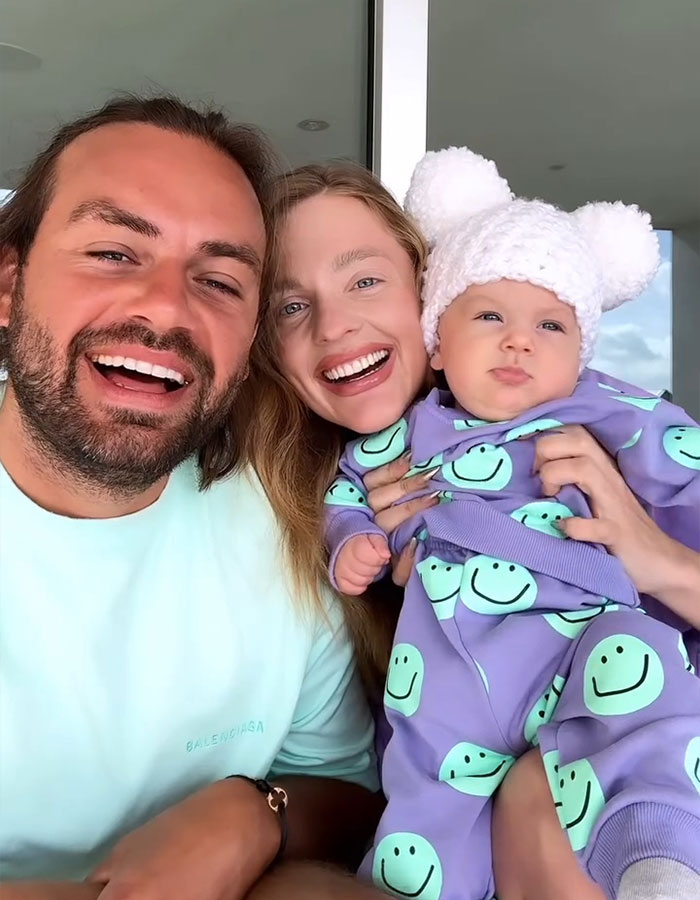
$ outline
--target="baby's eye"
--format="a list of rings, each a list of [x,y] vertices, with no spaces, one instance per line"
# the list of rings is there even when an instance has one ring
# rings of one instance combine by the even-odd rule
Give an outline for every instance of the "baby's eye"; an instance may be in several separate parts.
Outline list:
[[[478,315],[477,318],[486,321],[502,321],[501,317],[499,314],[492,312],[485,312]]]
[[[545,330],[556,331],[563,332],[564,330],[560,323],[553,321],[547,321],[543,322],[541,327]]]

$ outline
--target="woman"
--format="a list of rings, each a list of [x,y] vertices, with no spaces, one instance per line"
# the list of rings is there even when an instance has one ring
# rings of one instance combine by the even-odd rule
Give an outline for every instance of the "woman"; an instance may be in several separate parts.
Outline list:
[[[289,563],[312,602],[326,578],[321,533],[322,497],[333,478],[341,448],[352,432],[371,433],[378,411],[397,419],[404,410],[406,394],[416,395],[428,385],[428,369],[417,318],[419,287],[427,252],[422,238],[388,193],[364,170],[339,165],[299,169],[278,185],[272,211],[277,223],[276,288],[263,314],[258,343],[253,353],[250,386],[256,407],[255,426],[249,435],[249,452],[283,526]],[[537,457],[545,495],[556,492],[563,484],[575,483],[589,495],[596,518],[570,524],[569,537],[603,543],[622,561],[641,592],[651,594],[693,624],[700,625],[700,555],[665,536],[645,514],[601,448],[581,427],[539,439]],[[603,895],[582,873],[558,824],[538,754],[527,754],[506,780],[494,821],[496,867],[501,900],[566,896],[595,899]],[[371,696],[379,698],[397,605],[381,595],[381,587],[369,598],[347,598],[347,614]],[[394,507],[393,503],[420,486],[420,474],[404,480],[410,461],[399,460],[367,477],[366,484],[378,524],[389,532],[415,511],[437,501],[427,497]],[[395,565],[395,580],[403,584],[411,565],[410,549]],[[527,834],[516,827],[528,815]]]

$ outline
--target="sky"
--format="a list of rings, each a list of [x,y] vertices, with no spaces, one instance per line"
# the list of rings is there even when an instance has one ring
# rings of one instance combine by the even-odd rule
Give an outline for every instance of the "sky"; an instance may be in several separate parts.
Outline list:
[[[616,309],[603,314],[594,357],[590,366],[654,392],[671,390],[671,317],[672,313],[671,260],[672,235],[671,231],[656,231],[659,239],[662,260],[658,273],[649,288],[636,300],[624,304]]]

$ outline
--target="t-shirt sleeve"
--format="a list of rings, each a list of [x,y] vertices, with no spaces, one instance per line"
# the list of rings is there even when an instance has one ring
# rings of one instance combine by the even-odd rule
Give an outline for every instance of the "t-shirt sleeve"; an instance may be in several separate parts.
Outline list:
[[[339,603],[335,600],[329,603],[326,619],[319,624],[311,650],[305,675],[289,732],[271,768],[270,777],[293,774],[336,778],[361,784],[373,791],[379,788],[376,758],[374,752],[374,724],[355,665],[352,645],[344,623]]]

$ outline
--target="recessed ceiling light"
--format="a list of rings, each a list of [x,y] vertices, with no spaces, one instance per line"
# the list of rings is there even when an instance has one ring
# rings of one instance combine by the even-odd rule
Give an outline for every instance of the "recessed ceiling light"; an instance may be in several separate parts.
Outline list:
[[[0,70],[5,72],[14,71],[28,71],[40,68],[42,61],[40,57],[33,53],[19,46],[3,42],[0,42]]]
[[[556,163],[558,164],[552,164],[548,167],[550,171],[561,171],[565,169],[566,168],[566,164],[560,163]]]
[[[297,123],[297,127],[303,130],[313,132],[322,131],[327,129],[330,127],[328,121],[317,119],[304,119]]]

